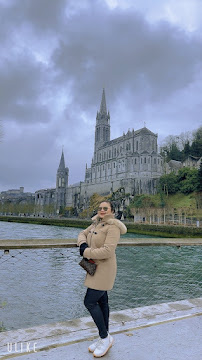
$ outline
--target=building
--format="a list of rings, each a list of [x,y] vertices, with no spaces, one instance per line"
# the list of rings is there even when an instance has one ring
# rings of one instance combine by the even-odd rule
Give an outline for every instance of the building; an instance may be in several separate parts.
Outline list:
[[[161,156],[158,152],[157,135],[145,127],[138,130],[132,130],[115,139],[111,139],[110,119],[110,115],[106,105],[105,90],[103,89],[100,109],[97,113],[95,128],[94,152],[91,167],[86,167],[85,176],[85,180],[73,185],[68,184],[69,169],[65,165],[64,155],[63,151],[57,172],[56,183],[56,189],[47,189],[37,191],[35,195],[35,204],[43,208],[43,206],[54,204],[55,210],[58,214],[60,207],[74,207],[81,210],[87,207],[90,197],[95,193],[106,195],[123,188],[125,192],[132,195],[145,193],[152,194],[156,194],[158,179],[163,173],[163,160]]]
[[[200,157],[195,157],[191,155],[189,155],[183,162],[174,160],[171,160],[167,163],[165,163],[165,174],[169,174],[172,173],[177,174],[181,168],[187,167],[191,169],[195,168],[195,169],[199,170],[200,167],[202,162],[202,158]]]
[[[200,157],[195,157],[191,155],[189,155],[187,159],[183,162],[183,167],[195,168],[199,170],[200,167],[202,162],[202,158]]]
[[[182,166],[182,162],[175,160],[171,160],[167,163],[165,163],[165,174],[169,174],[172,173],[177,174],[180,169],[181,169],[183,165]]]
[[[18,205],[18,208],[22,210],[24,212],[32,212],[35,202],[35,194],[28,192],[24,192],[24,187],[20,187],[19,189],[11,189],[6,191],[2,191],[0,194],[0,212],[3,213],[11,213],[15,212],[15,206],[13,205]]]
[[[64,154],[62,150],[62,153],[59,166],[57,171],[56,180],[56,188],[50,189],[45,189],[39,190],[35,192],[35,198],[36,212],[40,215],[47,211],[49,213],[59,213],[60,209],[65,207],[66,205],[66,197],[68,189],[68,180],[69,170],[65,165]]]

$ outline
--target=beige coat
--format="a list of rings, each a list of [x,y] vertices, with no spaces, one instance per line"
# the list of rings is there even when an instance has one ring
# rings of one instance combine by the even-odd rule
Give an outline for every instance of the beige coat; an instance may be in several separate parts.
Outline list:
[[[112,290],[116,276],[117,268],[115,249],[120,238],[120,234],[125,234],[127,230],[126,226],[119,220],[115,219],[113,215],[105,215],[103,219],[99,221],[99,219],[97,216],[93,218],[94,220],[93,224],[86,229],[81,232],[78,237],[77,245],[79,246],[85,242],[90,246],[84,250],[83,256],[89,259],[93,259],[97,265],[96,271],[94,276],[87,274],[84,284],[88,287],[93,289],[100,290]]]

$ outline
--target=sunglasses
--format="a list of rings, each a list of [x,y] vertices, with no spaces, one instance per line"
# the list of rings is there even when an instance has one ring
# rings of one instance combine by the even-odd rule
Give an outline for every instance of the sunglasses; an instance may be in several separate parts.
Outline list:
[[[103,209],[105,211],[106,211],[110,208],[106,207],[98,207],[98,211],[101,211]]]

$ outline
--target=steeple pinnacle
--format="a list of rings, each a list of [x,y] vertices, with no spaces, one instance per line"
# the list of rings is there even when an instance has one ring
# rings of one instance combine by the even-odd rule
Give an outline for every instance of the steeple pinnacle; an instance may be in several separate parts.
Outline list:
[[[103,87],[102,98],[100,108],[100,113],[103,114],[107,114],[106,100],[105,95],[105,90]]]
[[[63,150],[62,149],[62,153],[59,166],[58,170],[64,170],[65,168],[65,163]]]
[[[95,134],[95,151],[105,143],[110,141],[110,116],[109,112],[107,113],[106,101],[105,96],[105,90],[103,87],[102,98],[100,107],[100,111],[98,112],[97,113],[96,119]]]

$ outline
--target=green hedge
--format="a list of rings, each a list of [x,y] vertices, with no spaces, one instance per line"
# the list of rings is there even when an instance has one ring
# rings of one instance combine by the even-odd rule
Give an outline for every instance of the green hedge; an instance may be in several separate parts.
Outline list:
[[[158,225],[126,223],[127,228],[129,233],[133,233],[153,236],[168,237],[178,237],[176,238],[183,237],[202,237],[202,228],[181,226],[177,225]],[[16,222],[21,223],[29,223],[43,225],[52,225],[57,226],[70,227],[85,228],[91,224],[91,220],[69,219],[36,218],[26,217],[2,216],[0,216],[0,221]]]
[[[126,223],[127,228],[129,233],[134,233],[164,237],[175,237],[180,238],[178,237],[193,238],[191,237],[200,238],[202,235],[202,228],[184,226],[176,225],[168,225],[142,224]]]
[[[14,222],[21,223],[26,223],[42,225],[51,225],[55,226],[72,227],[84,228],[92,223],[92,221],[76,219],[56,219],[50,218],[30,217],[25,217],[5,216],[0,216],[0,221]]]

